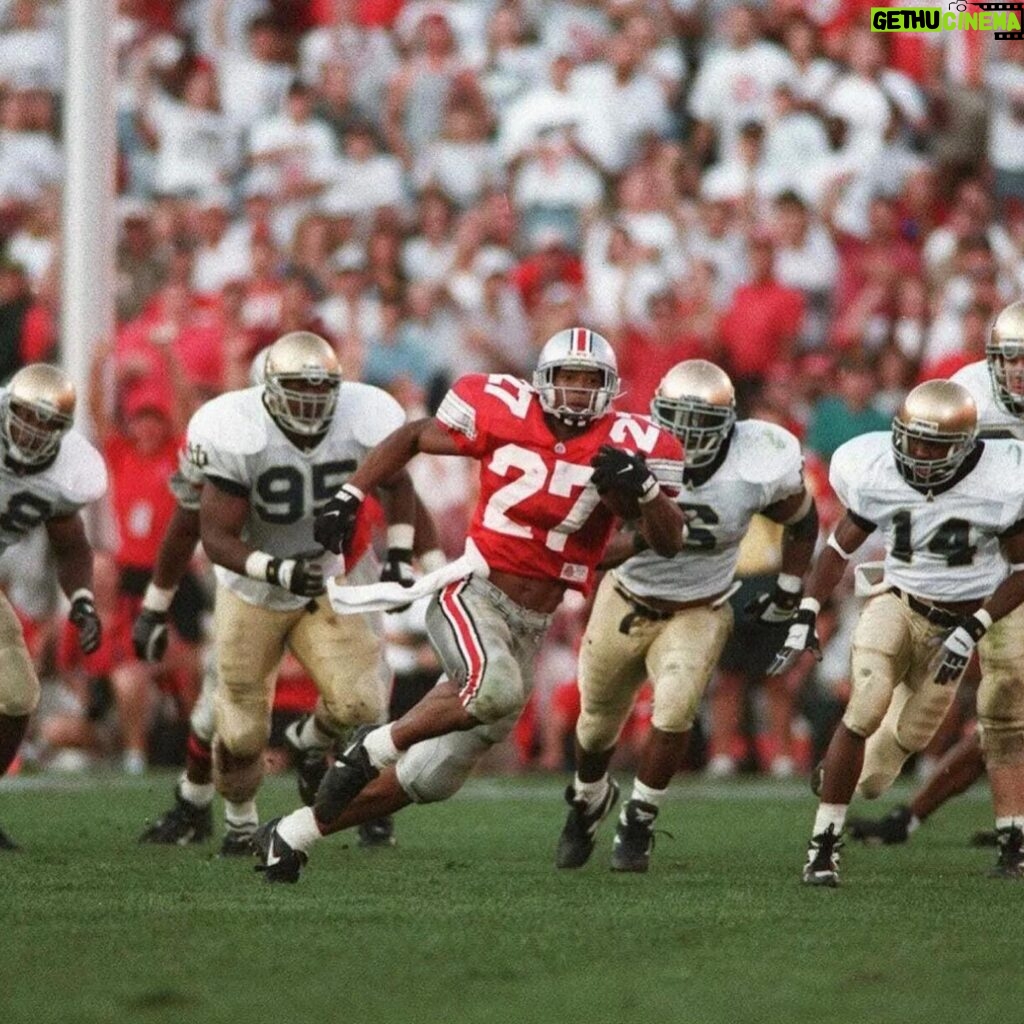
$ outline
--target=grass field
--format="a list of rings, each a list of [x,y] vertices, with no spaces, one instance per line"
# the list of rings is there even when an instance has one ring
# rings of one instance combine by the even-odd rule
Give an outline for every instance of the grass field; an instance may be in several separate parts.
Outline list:
[[[551,854],[564,814],[555,780],[474,780],[450,803],[402,813],[396,850],[360,851],[340,835],[320,845],[298,886],[266,886],[248,863],[211,859],[212,849],[143,848],[134,841],[146,818],[167,804],[172,779],[161,775],[136,785],[98,781],[0,790],[0,820],[25,849],[0,858],[5,881],[0,909],[0,1018],[6,1024],[105,1022],[432,1022],[720,1022],[724,1024],[1000,1021],[1023,1017],[1022,887],[983,876],[994,855],[966,847],[966,834],[989,823],[989,805],[980,791],[944,809],[905,849],[847,849],[841,890],[808,890],[797,883],[814,800],[804,788],[744,784],[710,787],[683,780],[660,819],[676,838],[660,837],[650,875],[622,876],[608,872],[609,822],[593,861],[578,873],[555,873]],[[291,779],[269,781],[260,802],[266,817],[294,804]]]

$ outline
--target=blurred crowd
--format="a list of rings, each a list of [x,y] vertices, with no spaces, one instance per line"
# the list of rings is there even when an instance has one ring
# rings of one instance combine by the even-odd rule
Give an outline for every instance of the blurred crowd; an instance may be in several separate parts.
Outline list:
[[[115,33],[118,67],[117,335],[96,354],[90,408],[114,478],[97,588],[112,626],[103,665],[79,666],[60,636],[45,571],[45,552],[12,551],[0,564],[53,680],[34,747],[40,757],[75,762],[68,749],[121,757],[128,770],[180,753],[180,722],[194,692],[208,626],[201,610],[204,566],[196,561],[196,609],[159,674],[132,660],[125,629],[173,503],[164,485],[185,421],[202,400],[247,383],[253,355],[283,332],[310,328],[337,345],[347,376],[389,389],[414,416],[432,410],[450,381],[468,371],[530,375],[540,345],[557,330],[580,322],[603,333],[618,351],[626,409],[644,412],[662,374],[685,357],[711,358],[734,376],[743,414],[777,421],[801,436],[826,525],[836,514],[827,483],[828,457],[849,437],[886,427],[907,386],[982,358],[989,321],[1024,286],[1024,44],[977,31],[888,36],[869,32],[869,0],[119,0]],[[56,358],[62,164],[63,6],[55,0],[0,0],[0,379],[28,361]],[[719,776],[754,768],[784,776],[806,767],[844,698],[850,597],[832,608],[833,638],[822,665],[764,684],[759,643],[742,624],[713,690],[693,764]],[[511,762],[561,768],[574,714],[574,648],[586,608],[568,604],[540,662],[536,705],[523,720]],[[451,555],[460,550],[470,483],[458,460],[421,460],[417,478]],[[388,622],[396,671],[434,669],[416,617]],[[749,538],[742,567],[752,589],[777,569],[777,536],[760,523]],[[299,679],[281,700],[284,715],[309,698]]]

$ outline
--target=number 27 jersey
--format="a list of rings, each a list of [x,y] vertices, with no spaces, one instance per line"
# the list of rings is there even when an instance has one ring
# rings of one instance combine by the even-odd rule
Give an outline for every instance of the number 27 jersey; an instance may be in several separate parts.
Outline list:
[[[652,471],[663,484],[677,492],[682,478],[682,449],[678,440],[640,416],[615,412],[596,419],[581,433],[561,441],[551,433],[535,390],[525,382],[508,374],[467,375],[456,382],[438,409],[437,418],[450,434],[462,453],[481,461],[480,492],[469,530],[469,539],[477,546],[490,568],[524,577],[558,581],[585,592],[592,587],[595,570],[616,520],[612,512],[602,503],[591,481],[591,461],[604,444],[644,454]]]

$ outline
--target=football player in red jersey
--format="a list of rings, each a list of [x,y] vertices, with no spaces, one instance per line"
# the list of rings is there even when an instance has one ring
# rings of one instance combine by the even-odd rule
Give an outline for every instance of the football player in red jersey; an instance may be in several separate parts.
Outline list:
[[[427,616],[428,631],[446,672],[439,683],[407,714],[388,726],[363,730],[326,775],[313,804],[259,829],[254,841],[267,882],[296,882],[311,845],[322,836],[407,807],[409,803],[445,800],[459,789],[480,756],[509,733],[530,694],[530,663],[566,588],[588,591],[616,518],[612,508],[635,507],[641,532],[654,550],[669,557],[683,548],[685,529],[681,509],[662,490],[660,481],[680,485],[682,450],[679,441],[644,418],[611,411],[619,386],[614,352],[603,337],[582,327],[557,333],[542,348],[532,385],[509,375],[469,375],[456,382],[434,416],[401,426],[369,453],[357,471],[316,520],[317,542],[337,552],[351,527],[367,492],[403,468],[416,453],[470,456],[481,463],[480,493],[469,531],[466,558],[478,567],[457,579],[450,572],[440,579]]]

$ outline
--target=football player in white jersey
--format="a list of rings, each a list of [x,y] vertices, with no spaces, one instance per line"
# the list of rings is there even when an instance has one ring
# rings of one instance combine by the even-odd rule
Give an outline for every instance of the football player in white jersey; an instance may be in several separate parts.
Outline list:
[[[100,454],[72,425],[76,400],[74,385],[62,370],[46,364],[31,364],[18,371],[0,394],[0,551],[10,548],[35,529],[44,525],[56,559],[59,584],[71,603],[69,619],[77,627],[81,650],[88,655],[99,647],[102,632],[92,591],[93,557],[79,512],[84,506],[100,499],[107,489],[107,472]],[[5,597],[0,593],[0,777],[5,773],[15,756],[41,691],[16,614]],[[0,849],[15,849],[15,844],[0,830]]]
[[[709,362],[697,359],[679,363],[661,380],[651,404],[652,420],[681,439],[685,453],[684,485],[676,500],[689,520],[685,549],[673,558],[657,556],[631,533],[623,532],[605,557],[605,566],[619,564],[601,582],[582,644],[579,667],[582,708],[575,735],[576,777],[565,793],[570,810],[558,843],[556,863],[559,868],[577,868],[586,863],[594,847],[597,827],[616,801],[618,790],[607,769],[640,685],[649,677],[654,689],[652,725],[642,751],[633,790],[618,822],[611,857],[612,870],[642,872],[648,869],[655,819],[669,783],[681,763],[699,705],[734,622],[730,603],[740,543],[756,512],[785,525],[782,565],[773,594],[763,593],[750,610],[764,623],[783,623],[795,612],[818,532],[816,507],[804,484],[798,439],[781,427],[759,420],[736,421],[734,388],[726,372]]]
[[[1024,445],[1012,440],[977,440],[977,408],[967,389],[950,381],[929,381],[912,390],[894,418],[892,435],[874,432],[847,442],[833,454],[830,483],[847,510],[815,564],[808,581],[807,593],[770,671],[782,672],[802,650],[818,651],[815,616],[840,580],[850,556],[877,527],[885,532],[884,581],[862,609],[851,647],[852,698],[826,752],[820,786],[820,799],[802,879],[806,884],[832,886],[838,884],[838,858],[848,804],[856,789],[868,797],[885,790],[895,777],[891,759],[879,758],[880,777],[862,775],[866,742],[895,705],[895,737],[902,759],[927,746],[946,713],[972,653],[978,648],[983,681],[978,703],[988,737],[986,743],[1001,848],[998,872],[1007,875],[1019,873],[1024,854],[1024,697],[1021,674],[1024,638],[1006,636],[991,628],[1024,600]]]
[[[986,358],[968,365],[951,377],[969,391],[978,408],[979,437],[1009,437],[1024,441],[1024,302],[1018,301],[1005,307],[994,320],[986,347]],[[905,842],[920,823],[949,799],[964,791],[985,774],[985,758],[982,746],[982,731],[975,730],[955,744],[942,759],[931,779],[907,804],[901,804],[880,819],[852,818],[848,821],[849,835],[863,841],[890,844]],[[864,775],[878,774],[880,761],[900,750],[893,740],[896,722],[891,709],[866,746]],[[1002,619],[994,630],[1009,635],[1024,633],[1024,604]],[[978,832],[974,838],[977,843],[996,844],[995,832]]]
[[[204,476],[187,457],[187,448],[182,450],[179,468],[168,483],[179,504],[167,528],[141,610],[133,629],[133,644],[137,657],[156,664],[167,650],[169,608],[200,537],[199,507]],[[200,695],[193,707],[186,747],[186,767],[176,785],[174,805],[149,825],[140,837],[140,842],[168,845],[186,845],[203,842],[212,835],[212,747],[214,736],[214,700],[217,686],[216,659],[212,649],[206,654]],[[289,725],[284,736],[297,765],[300,795],[311,804],[327,766],[324,748],[318,743],[318,735],[326,734],[325,714],[318,704],[321,722],[313,725],[315,713]],[[426,571],[443,561],[432,520],[417,498],[414,551]],[[379,819],[360,827],[360,846],[393,845],[393,836],[387,820]],[[254,365],[253,384],[263,383],[264,349]],[[395,578],[394,558],[382,568],[381,577],[386,580]]]
[[[273,689],[278,663],[287,646],[307,670],[320,692],[322,714],[308,720],[309,743],[325,751],[335,736],[352,725],[382,722],[385,718],[387,678],[378,632],[368,616],[335,616],[324,595],[324,578],[345,568],[313,540],[314,516],[357,468],[366,452],[405,421],[400,405],[380,389],[341,380],[338,359],[327,341],[309,332],[291,332],[275,342],[266,356],[264,385],[225,394],[205,404],[190,420],[187,441],[189,458],[204,478],[200,502],[200,534],[206,553],[215,564],[218,582],[214,623],[218,682],[215,701],[214,783],[226,802],[226,831],[221,854],[249,853],[249,839],[258,823],[253,800],[261,778],[261,754],[269,733]],[[414,495],[408,475],[401,472],[381,484],[380,495],[388,520],[388,560],[392,579],[412,581]],[[349,579],[357,579],[365,561],[355,561]]]

